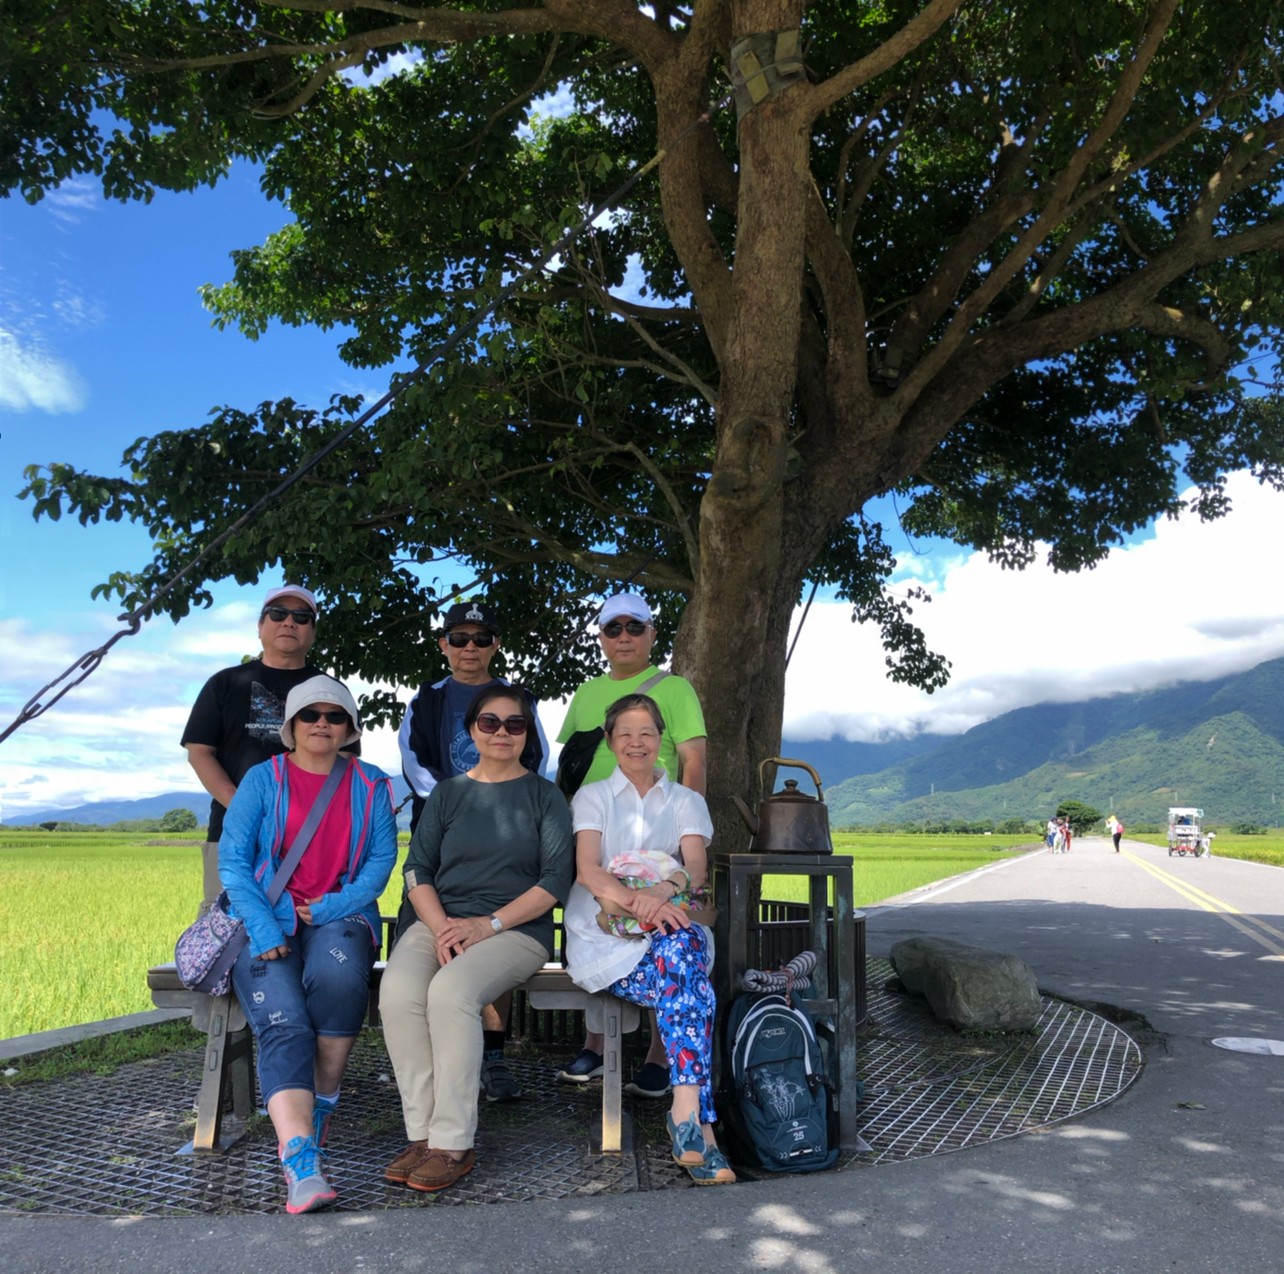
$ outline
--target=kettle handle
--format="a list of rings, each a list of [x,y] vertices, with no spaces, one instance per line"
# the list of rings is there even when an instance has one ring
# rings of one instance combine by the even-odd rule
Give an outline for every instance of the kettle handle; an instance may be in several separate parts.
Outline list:
[[[760,790],[767,796],[771,795],[765,791],[766,776],[765,771],[768,765],[796,767],[807,771],[814,781],[817,791],[817,799],[823,803],[823,795],[821,781],[817,771],[805,761],[780,757],[769,757],[760,762],[759,770]]]

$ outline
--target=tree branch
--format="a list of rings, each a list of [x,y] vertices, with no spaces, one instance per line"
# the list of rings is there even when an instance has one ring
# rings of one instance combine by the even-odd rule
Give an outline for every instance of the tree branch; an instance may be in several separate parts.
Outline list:
[[[899,125],[894,128],[882,149],[860,166],[849,197],[844,204],[844,189],[847,162],[850,149],[878,110],[895,95],[887,94],[876,103],[858,131],[844,143],[839,162],[839,177],[835,199],[835,224],[846,247],[850,250],[863,206],[877,177],[899,145],[914,114],[924,69],[920,69],[909,91],[905,112]]]
[[[1133,325],[1154,334],[1196,344],[1204,350],[1208,378],[1212,379],[1221,375],[1234,358],[1235,348],[1217,325],[1209,319],[1169,306],[1156,303],[1143,307],[1137,314]]]
[[[555,29],[549,7],[512,9],[489,12],[464,11],[395,3],[395,0],[262,0],[265,6],[293,12],[341,14],[358,9],[385,13],[408,20],[420,32],[419,39],[440,42],[468,41],[484,36],[528,33]]]
[[[804,86],[800,95],[800,108],[808,119],[813,120],[843,97],[863,86],[901,61],[935,34],[962,5],[963,0],[930,0],[926,7],[884,43],[867,55],[819,84]]]
[[[630,442],[624,447],[650,476],[668,504],[673,515],[674,523],[684,542],[693,577],[699,577],[700,550],[697,537],[689,518],[673,487],[648,455],[634,443]]]
[[[718,393],[702,379],[689,364],[659,344],[636,318],[623,307],[616,304],[613,296],[603,288],[597,288],[597,292],[600,305],[606,312],[617,314],[668,368],[661,373],[667,377],[690,385],[712,407],[716,407]]]
[[[973,324],[1031,258],[1034,252],[1064,218],[1066,205],[1088,168],[1124,120],[1143,83],[1145,76],[1173,19],[1179,0],[1157,0],[1134,57],[1124,68],[1115,89],[1096,126],[1054,180],[1037,218],[979,286],[961,302],[937,344],[913,367],[896,392],[908,399],[918,394],[967,342]]]

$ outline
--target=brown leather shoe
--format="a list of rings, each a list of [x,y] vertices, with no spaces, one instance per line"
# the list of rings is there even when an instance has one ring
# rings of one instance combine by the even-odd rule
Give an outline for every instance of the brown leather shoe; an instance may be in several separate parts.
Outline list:
[[[470,1172],[475,1165],[476,1157],[473,1149],[467,1150],[462,1159],[456,1160],[446,1151],[429,1149],[407,1178],[406,1183],[411,1189],[423,1192],[435,1192],[453,1185],[463,1176]]]
[[[385,1170],[385,1180],[397,1184],[405,1184],[410,1174],[420,1163],[429,1150],[427,1140],[421,1140],[409,1144],[407,1148],[398,1154]]]

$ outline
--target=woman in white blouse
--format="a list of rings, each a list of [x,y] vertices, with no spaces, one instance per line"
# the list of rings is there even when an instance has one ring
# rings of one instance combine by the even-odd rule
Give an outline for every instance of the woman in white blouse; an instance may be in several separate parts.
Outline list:
[[[564,912],[568,971],[578,985],[592,991],[604,990],[656,1011],[673,1083],[673,1104],[667,1120],[675,1159],[698,1184],[727,1184],[737,1179],[715,1141],[712,1048],[716,1004],[708,973],[712,962],[712,936],[683,905],[707,880],[707,847],[714,831],[705,801],[698,793],[672,782],[656,761],[665,725],[657,704],[647,696],[634,694],[616,701],[607,712],[603,729],[618,766],[609,778],[581,787],[572,802],[577,878]]]

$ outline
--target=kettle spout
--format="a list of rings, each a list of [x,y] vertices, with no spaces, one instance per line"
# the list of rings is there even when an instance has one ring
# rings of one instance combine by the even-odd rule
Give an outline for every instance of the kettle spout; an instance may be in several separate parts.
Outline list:
[[[733,795],[732,800],[752,836],[757,837],[759,826],[757,817],[739,796]]]

